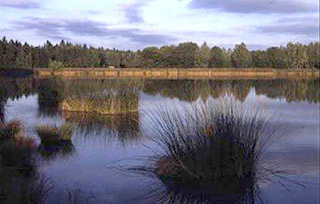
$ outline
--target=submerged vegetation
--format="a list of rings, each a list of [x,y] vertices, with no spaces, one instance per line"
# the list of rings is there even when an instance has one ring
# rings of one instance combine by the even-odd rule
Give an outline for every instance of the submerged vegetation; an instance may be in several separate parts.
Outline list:
[[[217,194],[226,194],[236,200],[242,199],[242,196],[253,191],[260,172],[259,159],[274,131],[271,129],[267,119],[263,112],[257,108],[250,107],[237,101],[232,96],[227,96],[216,102],[209,100],[205,103],[201,103],[190,107],[178,107],[171,109],[163,107],[159,107],[156,112],[149,114],[149,119],[153,128],[151,131],[154,135],[151,138],[164,150],[156,157],[156,161],[153,165],[154,173],[166,184],[167,188],[182,189],[193,189],[195,193],[199,189],[201,192],[200,196],[214,196],[217,200]]]
[[[67,88],[68,92],[66,94],[65,98],[61,104],[61,108],[63,111],[80,112],[90,113],[107,114],[122,114],[127,113],[134,112],[138,111],[139,99],[139,86],[141,86],[141,82],[133,81],[126,81],[122,80],[116,81],[105,80],[99,81],[86,80],[82,81],[72,81],[72,83],[69,83]]]

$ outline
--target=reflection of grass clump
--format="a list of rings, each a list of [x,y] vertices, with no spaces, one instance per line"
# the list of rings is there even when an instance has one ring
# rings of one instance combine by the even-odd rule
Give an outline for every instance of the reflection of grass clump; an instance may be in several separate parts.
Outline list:
[[[132,83],[126,82],[112,82],[108,81],[104,82],[98,81],[75,81],[69,84],[68,90],[65,98],[61,105],[62,110],[67,111],[78,112],[82,112],[104,114],[118,114],[138,111],[139,96],[139,92],[137,86],[133,81]]]
[[[77,128],[76,127],[77,131],[86,137],[90,135],[90,137],[99,135],[109,139],[115,139],[123,144],[130,142],[139,140],[140,137],[139,114],[138,112],[126,114],[118,114],[104,115],[92,113],[78,113],[66,112],[63,117],[69,122],[76,124]]]
[[[41,140],[41,143],[45,145],[55,145],[65,143],[70,143],[73,131],[73,125],[70,123],[66,123],[59,127],[56,126],[40,125],[36,127],[36,131],[38,134]]]
[[[271,133],[267,122],[260,111],[242,104],[237,103],[234,99],[227,98],[217,103],[211,102],[190,108],[185,108],[183,113],[177,110],[170,110],[166,108],[160,108],[157,112],[150,115],[150,119],[154,128],[155,135],[154,140],[164,149],[164,154],[159,157],[156,163],[155,172],[159,178],[167,183],[189,184],[199,186],[212,186],[209,188],[226,189],[228,185],[234,191],[241,190],[245,191],[247,183],[251,188],[256,177],[257,164],[265,144]]]
[[[53,160],[58,157],[63,158],[67,158],[75,153],[75,148],[72,143],[63,143],[65,144],[53,145],[47,145],[41,144],[37,149],[42,158],[46,160]]]

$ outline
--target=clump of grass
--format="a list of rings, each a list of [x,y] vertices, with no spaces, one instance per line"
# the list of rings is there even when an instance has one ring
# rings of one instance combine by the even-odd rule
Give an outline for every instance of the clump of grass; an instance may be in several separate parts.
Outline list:
[[[3,141],[14,138],[22,129],[22,125],[20,121],[14,120],[7,123],[4,123],[0,122],[0,141]]]
[[[44,125],[40,125],[36,127],[36,131],[41,140],[41,143],[44,145],[58,145],[66,143],[71,143],[71,139],[73,131],[73,124],[69,123],[65,123],[59,127],[55,126]]]
[[[154,136],[151,138],[162,148],[163,152],[156,159],[154,172],[161,180],[167,183],[177,183],[185,185],[199,186],[216,186],[215,189],[224,189],[228,186],[235,190],[244,190],[248,187],[251,188],[256,178],[259,159],[267,143],[273,132],[263,111],[251,106],[239,103],[232,97],[227,96],[216,102],[210,100],[205,103],[201,103],[190,107],[176,107],[172,109],[164,107],[160,107],[154,112],[148,115],[153,128]]]
[[[6,123],[0,123],[0,167],[2,166],[6,168],[10,168],[18,171],[23,173],[30,172],[34,169],[34,163],[32,153],[35,148],[35,144],[33,139],[26,137],[21,134],[22,129],[22,125],[20,121],[13,121]]]
[[[92,113],[105,114],[120,114],[138,111],[139,97],[139,89],[135,82],[101,81],[75,81],[69,84],[65,99],[61,102],[61,108],[63,111],[80,112]]]
[[[30,149],[30,150],[35,149],[35,143],[34,139],[30,138],[27,137],[22,135],[19,135],[13,138],[15,139],[13,140],[15,147],[19,148],[23,148]]]

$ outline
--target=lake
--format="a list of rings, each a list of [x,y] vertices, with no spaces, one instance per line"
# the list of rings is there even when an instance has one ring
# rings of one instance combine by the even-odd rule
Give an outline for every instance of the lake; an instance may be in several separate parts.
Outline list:
[[[319,126],[320,78],[299,80],[295,79],[235,80],[148,80],[86,79],[31,78],[0,79],[0,120],[7,121],[17,119],[23,122],[26,135],[35,139],[36,143],[40,146],[40,141],[35,130],[36,126],[40,124],[60,125],[67,121],[72,122],[77,125],[72,138],[72,146],[66,150],[48,151],[39,147],[37,153],[37,180],[42,184],[42,188],[48,189],[46,203],[162,203],[161,199],[169,193],[161,181],[154,176],[144,174],[134,170],[136,166],[148,165],[148,158],[153,156],[159,147],[141,132],[148,132],[149,122],[146,116],[157,107],[162,105],[169,106],[196,103],[201,100],[216,99],[225,95],[232,95],[242,103],[258,104],[266,110],[270,116],[270,121],[275,124],[277,128],[276,132],[278,136],[262,156],[262,163],[271,166],[276,171],[284,171],[281,175],[270,176],[272,181],[260,181],[255,201],[265,203],[319,203]],[[75,83],[83,84],[105,90],[117,90],[127,83],[135,87],[135,92],[120,100],[134,100],[137,112],[123,115],[103,116],[96,114],[83,114],[61,111],[59,106],[68,86]],[[10,175],[0,189],[0,199],[7,203],[11,203],[9,197],[20,196],[20,192],[1,190],[14,187],[22,184],[16,181],[15,175]],[[24,177],[23,182],[33,185],[37,184]],[[177,200],[171,203],[181,203]]]

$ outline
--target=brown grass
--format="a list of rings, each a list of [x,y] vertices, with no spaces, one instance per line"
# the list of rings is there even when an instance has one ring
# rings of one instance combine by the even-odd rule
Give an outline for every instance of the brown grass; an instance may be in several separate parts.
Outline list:
[[[71,140],[72,135],[73,131],[73,125],[69,123],[67,123],[59,127],[56,126],[40,125],[36,127],[36,131],[38,134],[41,140],[42,144],[49,144],[49,145],[53,144],[53,145],[65,142],[70,142]]]
[[[145,69],[139,68],[114,69],[100,68],[65,68],[65,69],[56,71],[45,69],[35,69],[35,73],[36,73],[40,76],[60,76],[73,78],[76,77],[89,77],[112,78],[151,78],[172,79],[191,78],[189,79],[198,78],[230,78],[234,77],[243,78],[276,78],[299,77],[320,77],[320,73],[318,70],[308,69],[280,69],[258,68],[221,68],[217,69],[199,68],[186,69],[170,68]]]

